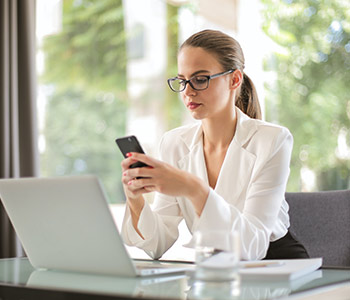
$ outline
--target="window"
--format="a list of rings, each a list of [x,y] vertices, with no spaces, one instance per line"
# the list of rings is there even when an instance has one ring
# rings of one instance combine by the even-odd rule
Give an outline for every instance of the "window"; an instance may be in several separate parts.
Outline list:
[[[265,62],[265,69],[270,76],[266,84],[266,118],[289,128],[294,136],[294,145],[288,189],[292,191],[304,191],[346,189],[350,188],[350,99],[348,91],[350,64],[350,5],[348,1],[275,1],[265,0],[263,11],[264,20],[263,25],[264,30],[274,43],[273,49]]]
[[[122,158],[114,142],[115,138],[129,134],[137,135],[147,153],[156,156],[159,139],[166,130],[193,121],[175,94],[167,89],[166,79],[176,74],[176,54],[178,45],[193,32],[206,28],[220,29],[234,36],[241,43],[246,59],[246,71],[256,85],[266,120],[287,126],[295,138],[288,191],[304,191],[349,188],[350,184],[350,99],[347,93],[350,63],[350,45],[349,4],[345,1],[275,1],[271,0],[223,1],[220,7],[213,1],[191,1],[127,0],[37,0],[37,24],[39,89],[38,105],[40,120],[40,138],[41,176],[51,176],[92,173],[98,175],[106,189],[111,203],[123,202],[124,198],[122,187],[120,162]]]
[[[86,0],[77,1],[37,0],[38,35],[39,49],[38,53],[39,75],[39,98],[41,174],[47,176],[72,175],[90,173],[98,175],[106,188],[110,202],[115,202],[119,199],[124,199],[120,181],[120,157],[114,142],[115,138],[125,134],[128,102],[126,95],[126,53],[124,27],[124,15],[122,2],[113,0],[90,1]]]

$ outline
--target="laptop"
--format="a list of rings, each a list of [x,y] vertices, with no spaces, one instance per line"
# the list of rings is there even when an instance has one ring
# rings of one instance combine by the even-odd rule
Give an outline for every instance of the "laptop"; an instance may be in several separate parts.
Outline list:
[[[136,262],[132,260],[126,249],[110,210],[101,183],[95,175],[84,175],[82,176],[68,176],[49,178],[34,178],[0,179],[0,198],[20,240],[31,264],[38,269],[56,270],[131,277],[183,272],[188,268],[184,265],[166,264],[154,261],[139,267]]]

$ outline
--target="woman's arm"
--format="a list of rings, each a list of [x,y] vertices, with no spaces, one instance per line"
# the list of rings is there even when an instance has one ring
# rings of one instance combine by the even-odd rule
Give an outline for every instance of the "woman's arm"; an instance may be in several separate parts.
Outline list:
[[[143,237],[138,228],[138,223],[140,215],[145,203],[145,201],[142,195],[142,191],[130,186],[129,183],[132,178],[127,176],[126,171],[131,167],[129,166],[133,163],[133,159],[124,159],[121,164],[123,174],[122,181],[124,192],[126,196],[127,204],[130,211],[131,219],[132,224],[137,233],[143,238]]]
[[[200,202],[199,198],[206,199],[207,195],[193,193],[194,188],[189,188],[189,182],[194,179],[197,185],[197,179],[192,175],[173,167],[169,164],[160,161],[145,155],[140,155],[137,153],[132,153],[129,157],[122,162],[123,174],[123,184],[127,200],[127,204],[122,229],[122,234],[126,244],[141,248],[153,258],[158,258],[162,256],[164,252],[171,247],[178,237],[178,226],[183,217],[176,199],[177,195],[187,194],[192,200]],[[157,191],[155,199],[157,206],[157,212],[153,212],[148,203],[144,201],[143,194],[147,193]],[[137,161],[146,161],[148,167],[129,169],[130,165]]]
[[[178,224],[183,218],[182,212],[175,197],[182,196],[186,197],[192,201],[198,215],[200,215],[203,208],[209,192],[209,187],[201,180],[194,175],[174,167],[168,163],[160,161],[148,156],[136,153],[132,153],[124,162],[125,166],[123,173],[123,182],[128,201],[122,228],[122,232],[125,242],[129,245],[136,246],[144,250],[153,258],[158,258],[175,242],[178,237]],[[148,203],[144,202],[142,195],[156,190],[155,201],[157,211],[153,212]],[[143,161],[151,167],[129,169],[128,166],[137,161]],[[163,154],[164,158],[171,159],[170,153]],[[139,196],[141,196],[143,202],[139,205]],[[136,208],[133,206],[136,202]]]

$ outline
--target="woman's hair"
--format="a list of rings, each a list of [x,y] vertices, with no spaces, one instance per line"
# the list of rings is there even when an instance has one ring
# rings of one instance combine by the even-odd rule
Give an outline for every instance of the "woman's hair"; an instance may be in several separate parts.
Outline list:
[[[241,71],[243,75],[243,78],[241,86],[236,94],[235,105],[245,113],[252,118],[261,119],[261,111],[256,90],[254,85],[250,78],[243,72],[245,62],[243,52],[240,45],[235,39],[220,31],[212,30],[204,30],[190,36],[181,46],[179,50],[189,46],[192,47],[199,47],[214,55],[222,66],[224,71],[232,69],[237,69]]]

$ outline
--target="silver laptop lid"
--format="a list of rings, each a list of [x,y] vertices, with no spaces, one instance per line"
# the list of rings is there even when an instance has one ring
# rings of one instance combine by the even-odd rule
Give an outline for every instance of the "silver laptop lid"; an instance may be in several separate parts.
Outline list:
[[[110,275],[137,276],[134,265],[126,250],[110,211],[102,188],[96,176],[88,175],[86,176],[74,176],[50,178],[36,178],[4,179],[0,180],[0,197],[12,223],[21,241],[30,261],[35,268],[42,268],[105,274]]]

